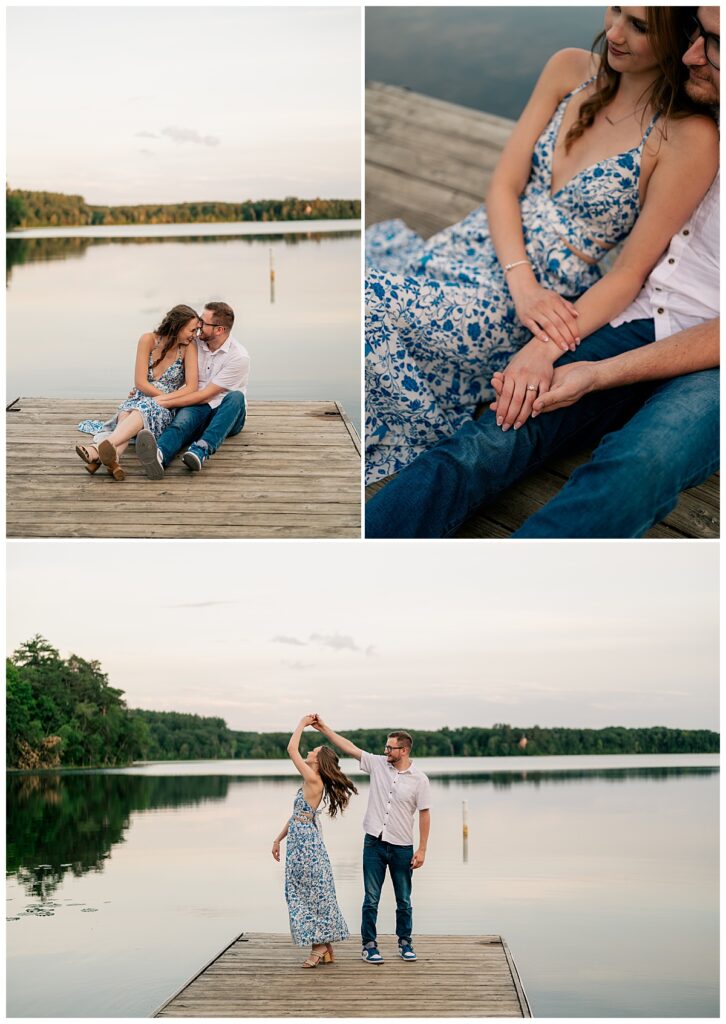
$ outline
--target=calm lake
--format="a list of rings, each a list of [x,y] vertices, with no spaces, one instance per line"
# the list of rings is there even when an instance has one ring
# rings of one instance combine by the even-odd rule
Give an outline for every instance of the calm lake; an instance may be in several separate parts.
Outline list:
[[[199,311],[206,300],[223,298],[236,310],[234,336],[247,347],[251,357],[250,402],[260,399],[332,399],[339,400],[360,430],[360,222],[319,221],[312,223],[245,225],[160,225],[145,227],[43,229],[7,237],[7,401],[21,396],[109,398],[111,409],[132,385],[136,343],[141,333],[157,326],[166,310],[183,301]],[[271,262],[275,272],[274,291],[270,279]]]
[[[432,831],[426,865],[414,875],[414,929],[420,933],[503,934],[512,950],[535,1016],[610,1017],[703,1017],[718,1016],[718,756],[634,757],[418,760],[432,776]],[[147,1016],[241,931],[289,932],[283,890],[284,867],[270,856],[272,840],[289,816],[297,783],[285,761],[153,764],[120,771],[13,775],[8,778],[7,992],[9,1016]],[[367,795],[367,781],[343,761],[361,791],[341,820],[325,821],[324,830],[342,908],[355,942],[361,901],[361,823]],[[393,932],[394,904],[387,884],[379,918],[380,931]],[[467,801],[470,833],[467,850],[462,841],[462,802]]]
[[[518,118],[545,63],[558,50],[569,46],[589,49],[595,36],[602,28],[606,7],[546,7],[448,7],[367,7],[365,13],[366,80],[408,87],[419,92],[509,118]]]

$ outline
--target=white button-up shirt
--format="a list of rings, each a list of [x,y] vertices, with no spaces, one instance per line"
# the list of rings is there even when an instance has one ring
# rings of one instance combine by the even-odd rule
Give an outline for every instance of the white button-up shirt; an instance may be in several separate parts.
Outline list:
[[[660,339],[719,316],[719,189],[720,171],[706,195],[683,229],[671,241],[669,247],[652,272],[636,300],[619,316],[611,322],[614,327],[638,319],[654,319],[655,339]]]
[[[415,811],[430,809],[430,784],[427,776],[412,764],[401,773],[382,756],[363,752],[360,763],[361,770],[370,776],[370,789],[368,803],[363,825],[365,832],[395,845],[412,846],[414,841],[413,830]]]
[[[246,349],[230,335],[221,347],[214,351],[210,350],[205,341],[200,339],[197,344],[199,379],[199,391],[211,383],[225,390],[209,399],[207,403],[211,408],[218,408],[228,391],[242,391],[246,400],[250,366],[250,358]]]

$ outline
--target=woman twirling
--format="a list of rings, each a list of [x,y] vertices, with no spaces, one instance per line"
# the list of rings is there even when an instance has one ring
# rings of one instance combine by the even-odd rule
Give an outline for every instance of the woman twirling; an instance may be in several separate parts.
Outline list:
[[[79,424],[79,430],[94,435],[94,444],[76,445],[76,452],[85,464],[86,470],[93,475],[103,463],[115,480],[123,480],[126,474],[118,461],[131,440],[144,427],[158,437],[173,419],[175,412],[160,405],[154,400],[158,396],[196,391],[198,386],[198,363],[195,339],[199,323],[199,315],[189,306],[181,304],[174,307],[167,313],[156,331],[143,334],[138,342],[135,366],[135,386],[128,398],[121,403],[115,416],[107,422],[85,420]]]
[[[338,758],[332,748],[323,745],[315,748],[303,759],[299,751],[300,739],[305,728],[313,724],[316,716],[308,715],[300,721],[288,744],[288,753],[304,781],[296,795],[292,816],[273,843],[272,852],[274,859],[280,861],[280,843],[287,836],[285,871],[285,895],[288,906],[292,939],[299,946],[310,945],[312,951],[301,966],[314,969],[321,963],[331,963],[334,959],[332,943],[348,939],[349,932],[337,902],[332,869],[320,829],[319,818],[325,804],[331,817],[346,808],[350,798],[357,790],[350,780],[340,771]]]
[[[706,192],[716,172],[718,153],[717,129],[709,117],[696,115],[682,87],[686,75],[680,59],[686,46],[676,7],[609,7],[597,54],[572,49],[561,51],[548,62],[492,177],[487,204],[425,242],[398,220],[377,225],[367,231],[366,330],[366,469],[369,482],[390,475],[471,418],[480,402],[493,397],[492,376],[499,392],[496,414],[499,425],[522,425],[540,391],[549,386],[556,358],[623,310],[636,297],[649,271]],[[610,249],[628,238],[611,270],[604,277],[597,264]]]

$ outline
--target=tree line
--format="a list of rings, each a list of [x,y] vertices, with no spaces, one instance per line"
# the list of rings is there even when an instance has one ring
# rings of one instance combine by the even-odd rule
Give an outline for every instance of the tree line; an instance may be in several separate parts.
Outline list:
[[[50,192],[6,189],[6,231],[21,228],[48,227],[176,224],[247,222],[254,223],[338,219],[360,219],[362,205],[358,199],[306,199],[296,198],[248,200],[235,203],[215,202],[191,202],[175,204],[153,204],[108,206],[88,204],[82,196]]]
[[[118,766],[141,760],[228,759],[276,759],[285,757],[290,732],[259,732],[231,730],[222,718],[128,708],[121,690],[111,687],[99,663],[72,655],[66,659],[40,635],[21,645],[8,661],[6,681],[7,767],[28,770],[64,767]],[[661,727],[584,729],[496,724],[490,727],[475,726],[413,731],[415,757],[525,757],[553,755],[718,753],[719,734],[709,730],[686,730]],[[343,730],[346,736],[360,748],[382,754],[388,730],[407,727],[394,721],[383,728]],[[304,754],[322,741],[318,732],[304,733],[301,748]]]

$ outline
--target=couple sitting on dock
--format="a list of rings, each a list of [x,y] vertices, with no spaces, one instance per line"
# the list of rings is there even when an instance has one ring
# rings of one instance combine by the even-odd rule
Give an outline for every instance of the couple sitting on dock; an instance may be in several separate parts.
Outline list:
[[[513,534],[521,538],[639,537],[674,508],[681,491],[707,479],[718,467],[719,411],[719,194],[717,109],[720,79],[720,8],[608,7],[597,53],[568,49],[549,60],[494,172],[486,205],[425,242],[398,220],[373,226],[367,233],[366,328],[367,480],[372,482],[396,475],[367,502],[367,537],[437,537],[453,535],[471,515],[553,456],[596,446],[592,459],[573,473],[565,486]],[[597,265],[612,248],[623,243],[607,274]],[[485,401],[492,410],[474,418]]]
[[[344,810],[356,788],[340,769],[336,753],[329,745],[316,746],[304,759],[299,750],[301,735],[309,725],[322,734],[344,754],[358,761],[363,772],[370,776],[370,790],[364,822],[363,870],[364,894],[361,929],[363,962],[379,966],[385,960],[378,947],[376,925],[379,901],[387,869],[391,876],[396,900],[396,929],[399,958],[408,962],[417,960],[412,941],[411,887],[413,871],[424,864],[430,827],[430,788],[427,776],[416,768],[410,758],[413,739],[405,730],[389,733],[383,755],[368,754],[330,728],[316,713],[302,718],[288,743],[288,753],[303,780],[295,799],[292,816],[273,842],[272,855],[279,862],[281,841],[286,838],[285,889],[293,941],[300,946],[310,946],[312,950],[302,966],[310,969],[334,960],[332,943],[349,938],[349,931],[337,902],[332,870],[319,825],[319,817],[326,806],[331,817]],[[419,844],[414,851],[414,818],[419,811]]]
[[[233,436],[242,430],[246,416],[246,399],[250,361],[246,349],[230,335],[235,313],[226,302],[208,302],[200,316],[188,305],[178,305],[170,310],[155,331],[143,334],[138,342],[135,367],[135,386],[112,419],[106,422],[85,419],[79,426],[80,431],[93,434],[93,444],[77,445],[76,451],[91,475],[103,465],[116,481],[126,477],[119,460],[132,439],[136,438],[136,453],[148,478],[159,481],[174,457],[185,448],[182,461],[191,471],[199,471],[228,436]]]

